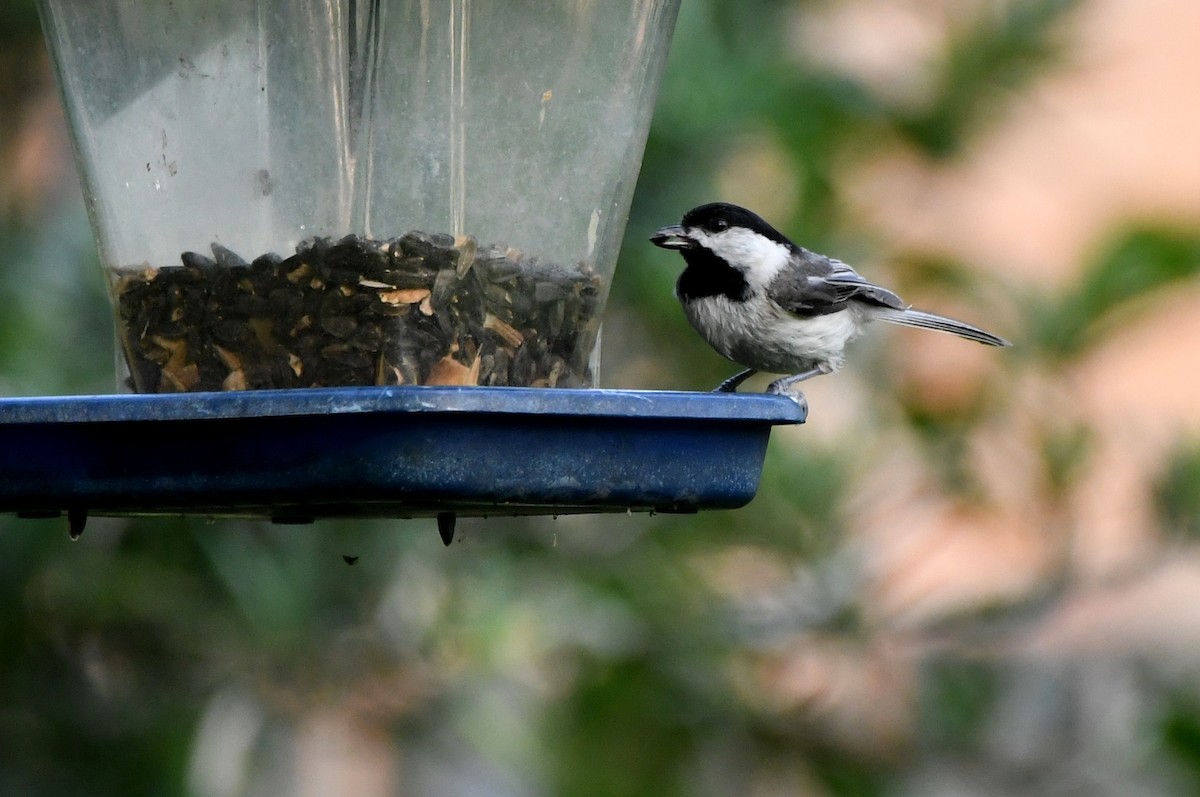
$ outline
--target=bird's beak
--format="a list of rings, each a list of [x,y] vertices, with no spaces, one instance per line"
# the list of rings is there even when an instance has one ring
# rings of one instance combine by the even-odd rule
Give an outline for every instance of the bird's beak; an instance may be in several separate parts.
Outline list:
[[[687,249],[695,246],[695,241],[687,235],[683,227],[679,225],[672,225],[661,229],[651,236],[650,241],[657,246],[668,249]]]

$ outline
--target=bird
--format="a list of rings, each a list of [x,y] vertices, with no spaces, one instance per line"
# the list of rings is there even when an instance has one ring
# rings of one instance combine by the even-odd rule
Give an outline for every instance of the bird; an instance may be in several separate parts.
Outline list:
[[[741,206],[716,201],[687,211],[679,224],[659,228],[649,239],[657,247],[680,252],[686,264],[676,283],[675,294],[692,326],[717,352],[745,369],[722,382],[715,391],[732,392],[757,372],[788,374],[770,383],[767,393],[791,395],[797,384],[812,377],[836,372],[844,364],[845,348],[869,322],[878,321],[948,333],[989,346],[1008,347],[1010,342],[982,329],[954,319],[912,308],[892,291],[867,281],[845,262],[800,247],[758,215]]]

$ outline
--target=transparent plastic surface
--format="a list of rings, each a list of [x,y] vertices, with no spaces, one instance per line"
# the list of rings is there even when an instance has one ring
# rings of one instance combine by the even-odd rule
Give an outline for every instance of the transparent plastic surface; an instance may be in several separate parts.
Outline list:
[[[41,0],[44,27],[56,64],[102,263],[109,272],[120,338],[136,389],[142,392],[366,384],[496,384],[570,386],[595,384],[593,351],[679,0],[257,0]]]

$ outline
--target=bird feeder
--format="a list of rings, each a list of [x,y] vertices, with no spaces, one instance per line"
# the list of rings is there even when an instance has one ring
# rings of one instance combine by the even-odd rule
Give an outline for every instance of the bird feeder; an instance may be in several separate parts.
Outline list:
[[[597,337],[679,0],[544,3],[531,0],[99,0],[41,0],[46,32],[61,83],[84,189],[134,390],[144,393],[364,385],[594,386]]]
[[[39,0],[44,28],[62,91],[87,207],[108,285],[130,389],[139,394],[194,394],[21,401],[0,404],[0,432],[49,452],[41,470],[21,458],[4,460],[9,489],[0,507],[40,515],[81,506],[121,513],[195,511],[287,516],[434,514],[448,507],[483,514],[505,506],[515,512],[730,505],[738,503],[704,471],[670,456],[660,462],[641,448],[664,444],[621,434],[682,412],[689,435],[714,449],[729,423],[764,437],[769,424],[802,421],[804,411],[778,396],[715,409],[734,397],[703,396],[685,403],[627,393],[619,400],[596,391],[598,335],[679,0],[437,0]],[[614,468],[640,457],[674,473],[661,487],[610,489],[617,472],[569,464],[606,459]],[[167,434],[186,442],[145,457],[115,465],[113,436]],[[486,455],[526,458],[520,489],[482,464]],[[592,427],[612,432],[572,446],[542,433]],[[67,452],[83,470],[54,467],[54,451]],[[757,483],[762,451],[739,464]],[[476,478],[455,481],[452,470],[474,462]],[[575,450],[574,460],[557,458],[547,446]],[[237,464],[221,452],[243,451]]]

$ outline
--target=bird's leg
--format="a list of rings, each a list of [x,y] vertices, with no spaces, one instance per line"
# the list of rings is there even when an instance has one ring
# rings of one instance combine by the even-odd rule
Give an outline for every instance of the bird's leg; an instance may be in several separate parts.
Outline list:
[[[797,384],[812,377],[827,373],[827,370],[817,367],[801,373],[781,378],[774,381],[769,385],[766,392],[772,394],[792,395],[790,390]]]
[[[713,392],[735,392],[738,386],[750,377],[758,372],[753,369],[747,369],[723,381]]]

